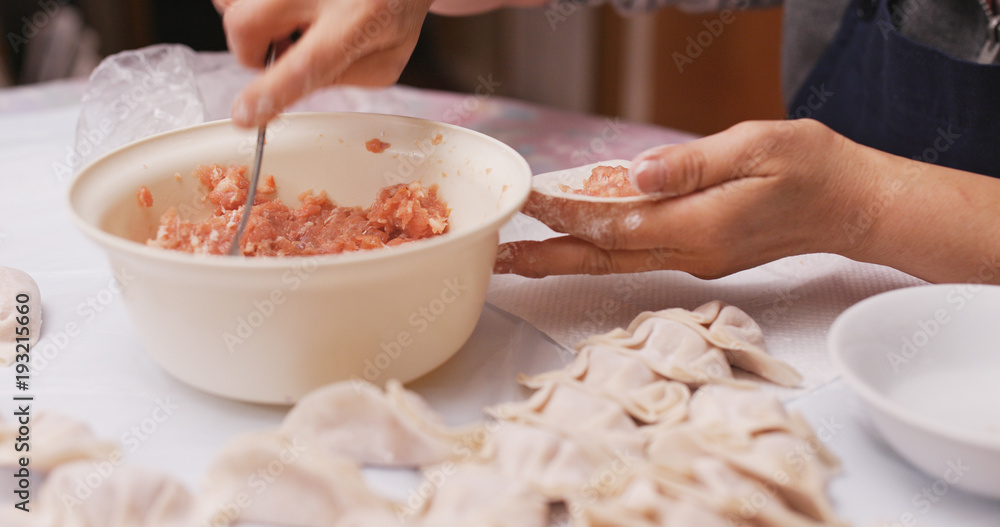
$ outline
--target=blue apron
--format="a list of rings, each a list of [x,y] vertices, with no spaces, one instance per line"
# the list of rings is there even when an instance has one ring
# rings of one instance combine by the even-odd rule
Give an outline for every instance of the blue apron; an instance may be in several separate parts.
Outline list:
[[[823,54],[789,107],[790,117],[813,117],[852,140],[892,154],[1000,178],[1000,66],[979,64],[960,60],[916,42],[900,34],[892,23],[887,0],[854,0],[846,11],[838,34]]]

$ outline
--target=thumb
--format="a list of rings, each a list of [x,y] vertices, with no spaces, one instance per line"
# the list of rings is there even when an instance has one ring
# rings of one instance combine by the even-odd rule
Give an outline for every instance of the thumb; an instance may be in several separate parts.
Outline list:
[[[767,155],[773,153],[774,149],[754,148],[754,144],[767,142],[756,140],[762,135],[756,123],[744,123],[722,132],[686,143],[656,147],[645,151],[634,158],[630,174],[635,188],[640,192],[663,198],[685,195],[735,179],[749,175],[762,160],[761,154]]]

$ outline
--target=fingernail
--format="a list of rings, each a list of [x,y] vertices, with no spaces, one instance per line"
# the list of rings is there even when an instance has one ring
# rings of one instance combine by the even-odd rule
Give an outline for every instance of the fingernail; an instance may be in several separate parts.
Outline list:
[[[648,159],[640,161],[630,172],[630,176],[632,180],[633,187],[642,193],[654,195],[670,195],[666,189],[669,177],[669,169],[661,159]]]
[[[232,112],[232,120],[238,125],[244,127],[248,127],[252,124],[253,116],[248,105],[245,100],[239,98],[234,105]]]

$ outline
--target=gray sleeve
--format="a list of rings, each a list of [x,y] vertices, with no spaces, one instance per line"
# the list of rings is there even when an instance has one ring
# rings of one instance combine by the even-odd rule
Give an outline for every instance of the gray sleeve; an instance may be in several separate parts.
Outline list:
[[[783,0],[555,0],[556,3],[569,2],[584,5],[598,5],[607,3],[620,12],[629,14],[647,12],[666,7],[675,7],[685,12],[692,13],[715,11],[726,9],[742,10],[751,8],[779,6]]]

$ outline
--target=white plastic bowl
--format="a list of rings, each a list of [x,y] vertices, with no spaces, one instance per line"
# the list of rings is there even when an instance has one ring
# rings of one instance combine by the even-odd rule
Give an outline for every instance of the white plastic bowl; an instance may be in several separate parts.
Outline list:
[[[154,235],[160,216],[168,207],[180,204],[182,213],[208,215],[210,211],[197,197],[204,194],[191,172],[200,164],[249,162],[257,132],[237,128],[225,120],[153,136],[116,150],[83,169],[68,191],[72,216],[82,231],[105,249],[115,272],[132,277],[124,286],[123,299],[145,348],[162,367],[183,382],[212,393],[241,400],[269,403],[291,403],[315,388],[334,381],[356,378],[381,383],[393,377],[407,382],[433,369],[453,355],[472,333],[482,308],[495,257],[499,227],[521,207],[530,190],[531,173],[527,162],[511,148],[485,135],[455,126],[412,118],[372,114],[328,113],[285,115],[270,126],[261,174],[275,174],[279,198],[292,207],[298,204],[297,196],[306,189],[325,190],[338,205],[369,205],[380,187],[416,179],[439,186],[439,194],[452,208],[450,230],[442,236],[392,248],[317,257],[257,258],[189,255],[145,246],[144,241]],[[153,208],[139,207],[135,192],[143,184],[154,194]],[[383,153],[368,152],[364,143],[374,137],[392,145]]]
[[[845,311],[834,323],[828,335],[828,342],[834,361],[842,371],[846,382],[868,407],[872,422],[890,444],[907,460],[933,478],[937,485],[951,485],[986,497],[1000,498],[1000,287],[969,284],[946,284],[910,288],[884,293],[863,301]]]

